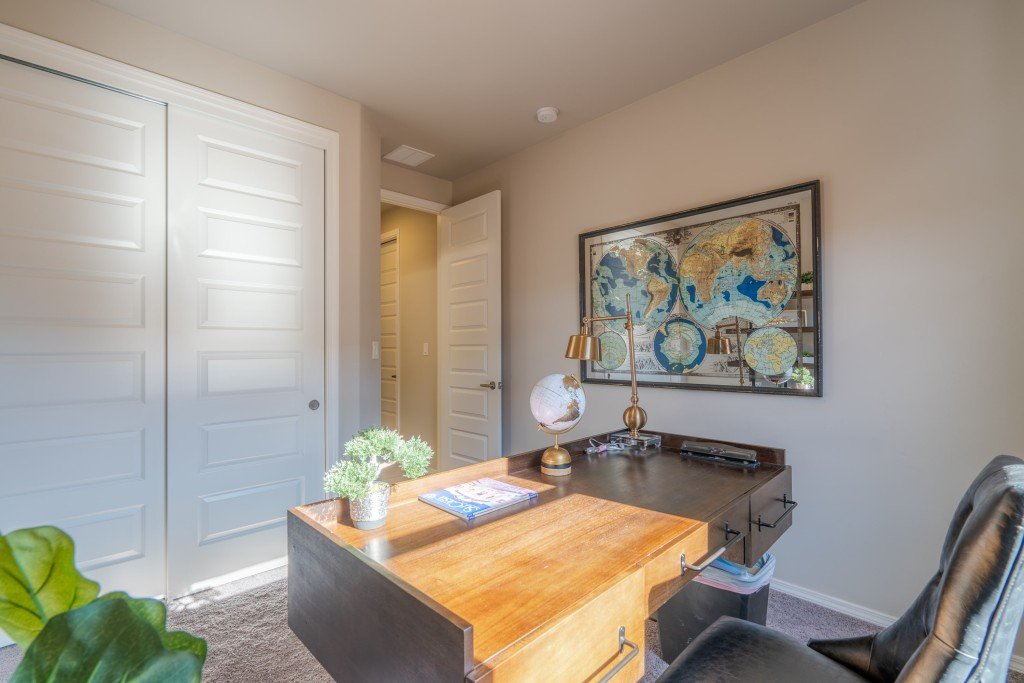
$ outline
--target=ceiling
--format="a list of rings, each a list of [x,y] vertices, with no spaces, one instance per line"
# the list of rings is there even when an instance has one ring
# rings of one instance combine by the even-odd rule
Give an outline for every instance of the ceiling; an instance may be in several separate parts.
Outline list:
[[[855,0],[287,0],[99,0],[106,5],[363,103],[377,115],[384,153],[403,143],[437,154],[416,170],[450,180],[715,66],[857,4]],[[539,124],[534,117],[536,108],[549,104],[562,112],[556,124]]]

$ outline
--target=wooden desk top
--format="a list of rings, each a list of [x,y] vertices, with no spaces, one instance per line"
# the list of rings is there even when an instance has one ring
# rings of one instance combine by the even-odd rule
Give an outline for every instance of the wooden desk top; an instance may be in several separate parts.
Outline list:
[[[569,444],[575,452],[571,475],[560,478],[541,474],[536,466],[539,451],[479,464],[400,483],[394,487],[386,526],[369,532],[356,529],[347,520],[345,501],[332,500],[295,508],[291,512],[335,544],[355,550],[439,610],[448,611],[472,627],[472,659],[476,665],[506,658],[533,633],[581,609],[590,599],[656,559],[675,552],[668,565],[678,577],[678,548],[683,546],[693,562],[718,548],[724,541],[709,537],[709,522],[786,469],[783,465],[765,461],[759,469],[745,469],[686,458],[669,450],[593,455],[581,454],[585,439]],[[538,499],[468,522],[416,499],[420,493],[486,476],[533,489],[539,493]],[[664,600],[650,598],[659,588],[651,584],[646,589],[654,610]]]

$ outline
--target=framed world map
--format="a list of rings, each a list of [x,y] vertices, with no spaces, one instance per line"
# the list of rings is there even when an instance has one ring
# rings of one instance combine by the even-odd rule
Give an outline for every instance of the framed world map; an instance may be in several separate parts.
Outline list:
[[[810,396],[822,396],[820,230],[820,182],[812,182],[580,235],[580,316],[625,315],[627,292],[631,300],[638,383],[649,386]],[[601,345],[601,360],[581,362],[581,378],[588,383],[628,384],[630,375],[625,319],[592,323]]]

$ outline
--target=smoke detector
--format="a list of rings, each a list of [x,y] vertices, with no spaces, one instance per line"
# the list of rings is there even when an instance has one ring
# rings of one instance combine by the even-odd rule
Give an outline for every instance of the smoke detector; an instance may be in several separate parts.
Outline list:
[[[555,107],[550,106],[546,106],[538,109],[536,113],[536,117],[539,122],[546,124],[555,122],[559,114],[559,110]]]
[[[434,157],[435,155],[431,153],[405,145],[401,145],[382,157],[384,159],[412,167],[417,166]]]

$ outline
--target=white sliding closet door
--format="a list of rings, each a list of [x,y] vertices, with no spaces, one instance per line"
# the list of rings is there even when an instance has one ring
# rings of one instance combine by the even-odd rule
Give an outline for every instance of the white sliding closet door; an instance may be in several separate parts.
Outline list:
[[[170,106],[168,278],[168,534],[170,595],[180,595],[219,578],[286,556],[286,508],[323,497],[322,480],[325,462],[324,395],[324,155],[321,149],[218,118]]]
[[[165,586],[164,491],[165,106],[14,63],[0,60],[0,532],[42,524],[59,525],[76,539],[78,565],[107,590],[122,589],[137,595],[162,595]]]

